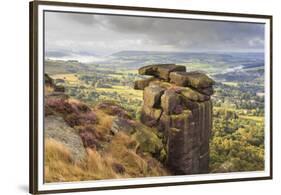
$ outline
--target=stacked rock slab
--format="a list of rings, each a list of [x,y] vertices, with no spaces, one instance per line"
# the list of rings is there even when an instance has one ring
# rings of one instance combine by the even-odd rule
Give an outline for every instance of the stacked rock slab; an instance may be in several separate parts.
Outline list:
[[[146,66],[139,69],[139,74],[144,75],[149,75],[153,77],[135,82],[135,89],[139,89],[144,90],[143,95],[143,104],[141,116],[141,122],[148,126],[156,128],[163,133],[167,151],[166,166],[175,174],[186,174],[207,173],[209,170],[209,142],[212,126],[212,103],[210,97],[214,92],[213,87],[214,81],[204,74],[199,72],[186,72],[186,67],[173,64],[159,64]]]

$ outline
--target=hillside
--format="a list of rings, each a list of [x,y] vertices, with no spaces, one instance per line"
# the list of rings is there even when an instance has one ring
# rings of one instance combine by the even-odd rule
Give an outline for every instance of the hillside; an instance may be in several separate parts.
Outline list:
[[[56,92],[54,86],[50,85],[46,86],[45,107],[45,182],[58,182],[90,180],[111,178],[123,178],[167,175],[169,173],[163,166],[160,161],[165,159],[165,153],[163,153],[163,145],[155,130],[145,126],[139,122],[135,121],[125,109],[111,102],[102,102],[94,107],[90,107],[78,100],[69,97],[62,92]]]

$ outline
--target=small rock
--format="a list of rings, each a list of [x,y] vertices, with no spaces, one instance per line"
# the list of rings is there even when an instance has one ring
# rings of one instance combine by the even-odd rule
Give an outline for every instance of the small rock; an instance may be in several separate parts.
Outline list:
[[[117,117],[113,119],[112,125],[110,131],[114,134],[118,133],[120,131],[127,132],[125,133],[132,134],[135,130],[135,129],[133,125],[132,125],[128,119],[125,119]]]

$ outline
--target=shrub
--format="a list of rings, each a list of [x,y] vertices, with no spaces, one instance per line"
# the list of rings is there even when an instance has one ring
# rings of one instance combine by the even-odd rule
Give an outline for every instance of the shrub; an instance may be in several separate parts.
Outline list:
[[[97,109],[99,109],[106,113],[107,114],[117,116],[121,118],[128,119],[132,119],[131,115],[122,107],[118,105],[113,102],[107,101],[108,102],[103,102],[97,105]]]
[[[45,115],[48,114],[56,112],[62,114],[69,114],[73,112],[73,109],[70,103],[66,102],[68,101],[60,97],[47,97],[49,98],[45,98],[45,111],[46,109]]]
[[[101,156],[101,154],[95,150],[89,149],[87,151],[88,154],[87,159],[79,163],[75,164],[72,161],[70,157],[70,153],[67,147],[62,144],[51,139],[46,139],[45,152],[46,150],[45,157],[45,182],[49,183],[52,182],[59,182],[82,181],[88,180],[107,179],[117,178],[120,176],[112,169],[113,159],[109,156]]]
[[[95,113],[91,111],[92,112],[84,113],[73,113],[65,116],[65,121],[72,127],[78,126],[91,124],[95,124],[97,122],[97,118]]]
[[[56,97],[47,97],[45,101],[45,116],[57,113],[61,115],[68,124],[72,127],[76,126],[81,125],[93,124],[97,122],[97,118],[95,113],[86,105],[77,101],[65,99],[66,98]]]
[[[80,130],[79,134],[83,142],[85,148],[95,148],[95,149],[99,147],[100,147],[100,145],[96,135],[95,134],[93,130],[89,130],[85,128],[85,129]]]

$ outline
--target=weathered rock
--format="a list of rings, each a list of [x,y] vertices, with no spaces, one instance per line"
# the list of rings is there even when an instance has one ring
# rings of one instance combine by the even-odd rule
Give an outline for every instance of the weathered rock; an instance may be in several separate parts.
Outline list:
[[[184,66],[172,64],[160,64],[158,65],[151,65],[143,67],[139,69],[139,74],[144,75],[149,75],[157,77],[165,80],[169,80],[169,76],[170,72],[176,71],[180,71],[184,72],[186,71],[186,67]]]
[[[182,95],[180,96],[182,104],[185,110],[186,109],[191,110],[198,109],[199,107],[199,103],[195,101],[193,101],[186,97]]]
[[[181,114],[175,114],[167,115],[163,113],[160,119],[159,123],[166,133],[168,150],[167,155],[167,160],[166,164],[174,173],[180,175],[185,174],[208,173],[209,169],[209,140],[211,132],[212,124],[212,108],[211,101],[197,102],[192,101],[185,98],[185,103],[182,99],[181,103],[183,104],[189,102],[189,101],[193,103],[189,104],[188,110],[184,110]]]
[[[148,83],[148,86],[144,88],[144,103],[141,114],[141,122],[150,127],[156,127],[162,136],[162,142],[166,148],[163,153],[165,157],[160,159],[165,159],[166,166],[175,174],[184,174],[209,173],[209,142],[212,126],[212,103],[210,97],[214,92],[212,86],[215,82],[204,74],[197,72],[193,72],[185,73],[185,68],[179,68],[181,71],[176,71],[175,65],[152,65],[144,67],[139,70],[140,74],[152,75],[159,78]]]
[[[174,85],[168,82],[162,81],[158,79],[156,79],[152,81],[149,83],[149,86],[157,85],[165,89],[166,89],[170,88]]]
[[[171,82],[176,84],[177,85],[185,87],[190,87],[198,89],[206,88],[211,87],[214,83],[214,81],[205,74],[198,72],[171,72],[169,76]]]
[[[61,83],[65,83],[65,80],[63,79],[55,79],[55,82],[56,84]]]
[[[142,123],[150,127],[152,127],[156,125],[157,125],[162,113],[162,109],[158,109],[149,107],[147,106],[143,106],[141,115],[141,119],[140,119]]]
[[[63,144],[70,150],[71,154],[72,157],[74,161],[79,161],[83,160],[86,155],[86,152],[81,138],[76,130],[68,126],[65,121],[61,117],[51,116],[46,116],[44,122],[44,132],[45,138],[53,139]]]
[[[160,123],[165,130],[164,134],[167,138],[167,159],[166,163],[169,168],[176,174],[186,174],[196,172],[199,168],[194,169],[195,164],[192,168],[192,163],[195,163],[194,160],[198,161],[199,155],[195,155],[193,151],[198,151],[197,140],[192,138],[195,136],[200,137],[194,133],[196,130],[192,121],[192,112],[187,110],[182,113],[177,115],[173,114],[174,115],[168,115],[163,113],[160,119]],[[199,163],[197,166],[199,167]]]
[[[55,85],[54,82],[54,81],[46,72],[44,76],[45,81],[45,85],[52,87]]]
[[[168,132],[170,127],[171,119],[170,115],[167,114],[163,112],[160,117],[157,128],[159,132],[163,133],[165,137],[166,138],[167,138]]]
[[[144,90],[144,88],[148,86],[150,82],[157,80],[159,79],[153,78],[149,78],[147,79],[139,80],[135,81],[134,85],[134,89],[139,90]]]
[[[164,94],[162,95],[161,100],[161,106],[164,112],[168,114],[181,113],[182,109],[183,109],[180,103],[180,96],[178,94],[171,90],[166,90]]]
[[[193,101],[201,102],[209,100],[210,98],[209,96],[202,94],[190,88],[187,87],[183,89],[180,92],[183,96]]]
[[[56,85],[54,88],[55,93],[56,92],[60,92],[64,93],[65,91],[65,87],[61,85]]]
[[[203,88],[198,88],[197,91],[203,94],[210,96],[214,94],[214,90],[212,86],[211,87]]]
[[[160,99],[163,93],[164,93],[164,89],[161,87],[157,85],[151,85],[153,86],[149,86],[144,89],[144,105],[152,108],[156,108],[160,106]]]
[[[135,128],[134,127],[130,122],[130,120],[118,117],[115,117],[112,122],[112,125],[110,131],[114,134],[118,133],[120,131],[127,132],[125,133],[131,134],[135,132]]]
[[[171,127],[178,129],[184,129],[188,130],[188,125],[189,125],[188,123],[189,119],[192,115],[192,112],[188,110],[185,110],[183,113],[179,114],[171,115],[171,124],[170,122]]]

